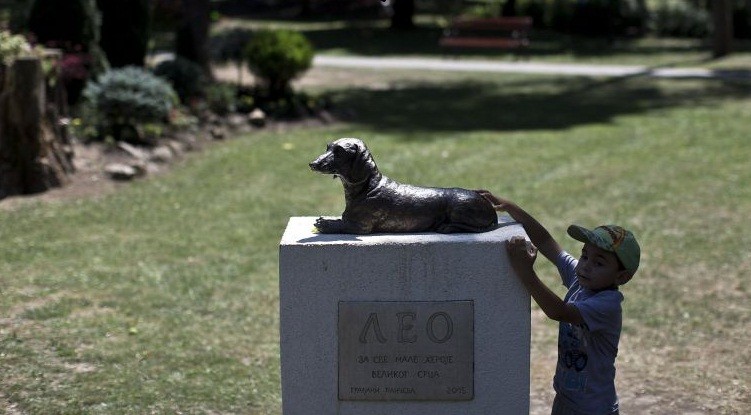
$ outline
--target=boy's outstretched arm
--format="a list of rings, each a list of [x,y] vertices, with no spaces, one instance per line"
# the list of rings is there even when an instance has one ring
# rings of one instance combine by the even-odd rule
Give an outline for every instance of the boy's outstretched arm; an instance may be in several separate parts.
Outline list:
[[[493,204],[494,208],[498,211],[505,211],[516,221],[522,225],[531,241],[547,259],[554,263],[562,250],[560,246],[557,242],[543,226],[533,217],[516,204],[508,200],[500,198],[485,190],[478,190],[476,191]]]
[[[522,236],[514,236],[507,243],[507,250],[511,264],[514,269],[527,290],[546,315],[553,320],[576,324],[581,324],[583,319],[577,307],[571,304],[567,304],[544,284],[538,277],[533,268],[533,264],[536,258],[537,252],[537,248],[533,245],[529,243]]]

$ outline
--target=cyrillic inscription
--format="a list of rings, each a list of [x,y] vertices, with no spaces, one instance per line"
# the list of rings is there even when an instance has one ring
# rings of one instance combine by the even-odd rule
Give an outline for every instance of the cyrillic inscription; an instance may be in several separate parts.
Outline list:
[[[374,301],[370,302],[339,302],[338,340],[339,350],[339,400],[473,400],[473,371],[474,310],[472,301],[403,302]]]

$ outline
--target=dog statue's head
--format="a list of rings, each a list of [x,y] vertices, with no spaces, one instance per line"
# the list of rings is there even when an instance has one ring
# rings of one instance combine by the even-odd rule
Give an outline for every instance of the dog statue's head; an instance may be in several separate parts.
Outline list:
[[[330,174],[340,178],[345,185],[362,183],[378,172],[376,165],[366,145],[360,139],[354,138],[342,138],[328,144],[327,150],[309,165],[312,170],[324,174]]]

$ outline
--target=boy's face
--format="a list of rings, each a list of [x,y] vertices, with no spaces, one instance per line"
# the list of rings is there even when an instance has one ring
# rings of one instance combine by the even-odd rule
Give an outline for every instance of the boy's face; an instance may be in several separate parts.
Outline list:
[[[575,270],[580,285],[585,288],[595,291],[616,287],[626,282],[630,279],[632,274],[620,268],[618,260],[614,253],[602,249],[592,244],[585,243],[582,249],[581,256]]]

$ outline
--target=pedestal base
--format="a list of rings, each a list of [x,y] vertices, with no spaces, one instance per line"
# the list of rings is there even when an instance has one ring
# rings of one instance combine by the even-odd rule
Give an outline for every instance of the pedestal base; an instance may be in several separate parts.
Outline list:
[[[339,414],[353,415],[426,414],[434,415],[501,414],[517,415],[529,412],[530,298],[508,264],[504,242],[515,235],[525,235],[522,227],[513,223],[503,223],[494,231],[477,234],[324,235],[315,233],[313,217],[292,217],[280,244],[280,310],[282,401],[284,415]]]

